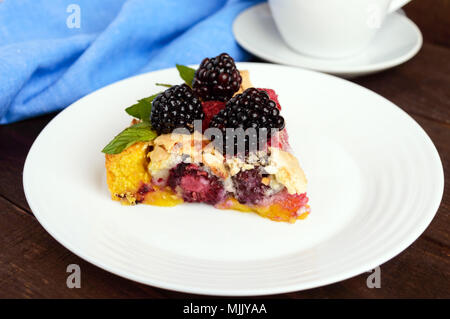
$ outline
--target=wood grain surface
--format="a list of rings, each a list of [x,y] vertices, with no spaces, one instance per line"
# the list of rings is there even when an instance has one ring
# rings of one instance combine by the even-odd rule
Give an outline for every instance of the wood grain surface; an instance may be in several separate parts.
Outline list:
[[[448,174],[450,165],[450,0],[414,0],[404,9],[423,31],[425,43],[418,55],[405,64],[378,74],[355,79],[355,82],[376,92],[392,101],[412,116],[430,136],[439,151],[446,175],[444,196],[436,216],[423,235],[402,253],[381,266],[381,289],[366,287],[367,273],[332,285],[300,292],[270,296],[274,298],[450,298],[450,241],[448,233],[450,222],[450,178]],[[94,266],[76,256],[59,244],[42,228],[33,215],[25,199],[22,182],[22,170],[28,150],[39,133],[55,114],[44,116],[0,127],[0,298],[169,298],[193,298],[199,296],[174,292],[142,285],[116,276]],[[66,285],[66,267],[70,264],[79,264],[82,271],[81,288],[68,289]]]

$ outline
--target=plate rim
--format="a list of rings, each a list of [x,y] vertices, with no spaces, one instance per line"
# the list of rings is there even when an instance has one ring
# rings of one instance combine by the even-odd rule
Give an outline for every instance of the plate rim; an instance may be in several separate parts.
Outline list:
[[[382,71],[403,64],[411,59],[419,52],[423,45],[423,36],[417,25],[405,15],[395,12],[391,13],[398,18],[403,19],[413,28],[417,36],[417,41],[415,46],[406,54],[393,59],[381,62],[370,64],[363,66],[338,66],[334,68],[329,66],[321,67],[314,67],[308,66],[308,63],[287,63],[281,59],[274,57],[268,53],[254,50],[241,35],[237,26],[243,16],[253,10],[257,10],[261,7],[268,7],[270,9],[267,3],[260,3],[244,10],[234,19],[232,26],[233,35],[240,46],[252,54],[262,59],[273,63],[297,67],[304,68],[315,71],[330,73],[336,75],[346,76],[351,75],[355,76],[368,74]],[[295,51],[286,45],[287,48],[297,55],[314,59],[314,57],[310,57],[301,54]],[[317,61],[321,61],[318,57]]]
[[[238,62],[237,66],[257,65],[261,67],[294,69],[299,72],[310,73],[340,81],[344,81],[348,85],[362,89],[369,94],[374,94],[393,106],[411,121],[421,133],[426,142],[431,148],[433,157],[439,167],[439,180],[437,181],[440,191],[435,197],[432,208],[428,208],[430,212],[422,222],[414,228],[415,231],[398,243],[386,253],[382,254],[363,265],[356,267],[351,267],[346,271],[334,275],[300,284],[286,285],[262,289],[239,289],[235,290],[186,286],[182,284],[173,284],[157,280],[151,280],[111,267],[106,263],[99,261],[91,254],[86,254],[75,247],[49,225],[35,204],[29,188],[28,178],[30,162],[37,144],[42,137],[44,131],[48,129],[65,112],[76,103],[84,100],[101,90],[135,78],[144,77],[151,73],[175,70],[174,67],[157,70],[136,75],[112,83],[96,90],[72,103],[53,118],[42,130],[34,141],[28,152],[24,165],[22,178],[24,191],[26,199],[34,216],[41,225],[56,241],[79,257],[90,263],[111,273],[130,280],[155,287],[179,292],[203,295],[222,296],[259,296],[286,293],[316,288],[342,281],[359,275],[388,261],[402,252],[421,236],[434,218],[440,206],[444,190],[444,172],[442,162],[438,151],[432,140],[421,126],[405,111],[395,104],[384,97],[360,85],[335,76],[307,69],[300,69],[292,66],[255,62]]]

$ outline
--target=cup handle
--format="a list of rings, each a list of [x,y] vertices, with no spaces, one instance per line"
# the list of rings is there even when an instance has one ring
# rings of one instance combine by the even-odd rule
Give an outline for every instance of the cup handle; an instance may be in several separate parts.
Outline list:
[[[412,0],[392,0],[388,9],[388,13],[391,13],[397,10],[402,7],[406,4]]]

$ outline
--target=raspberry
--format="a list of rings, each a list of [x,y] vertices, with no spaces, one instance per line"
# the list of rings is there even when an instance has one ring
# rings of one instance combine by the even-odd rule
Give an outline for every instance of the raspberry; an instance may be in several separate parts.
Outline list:
[[[170,133],[177,128],[187,128],[191,134],[194,130],[194,120],[203,120],[204,116],[203,109],[200,101],[194,94],[191,88],[185,84],[181,85],[176,85],[171,87],[160,94],[153,100],[151,115],[151,124],[158,134],[165,134]]]
[[[203,122],[203,127],[204,129],[208,128],[210,122],[213,117],[220,111],[224,108],[225,108],[225,102],[219,101],[205,101],[203,102],[202,103],[203,109],[205,116]]]
[[[282,208],[291,212],[296,212],[302,207],[306,206],[309,200],[309,199],[306,195],[306,193],[298,194],[290,194],[285,190],[275,195],[274,194],[273,203],[279,204]]]
[[[239,90],[242,80],[241,76],[232,58],[227,53],[223,53],[214,58],[205,58],[201,63],[198,69],[196,70],[192,85],[194,92],[204,101],[214,100],[225,101],[232,97],[234,93]]]
[[[242,93],[235,96],[228,101],[225,108],[215,115],[208,126],[215,128],[219,128],[222,132],[224,139],[222,142],[224,152],[228,154],[236,152],[238,148],[238,140],[237,136],[227,136],[226,131],[227,128],[242,128],[244,131],[250,128],[256,129],[250,134],[245,134],[245,149],[246,153],[258,149],[262,149],[266,145],[264,138],[270,138],[273,129],[278,131],[283,130],[285,124],[284,119],[280,114],[275,102],[271,100],[265,91],[254,88],[249,88]],[[218,141],[215,139],[216,146]]]
[[[279,133],[273,136],[268,140],[267,145],[273,147],[281,149],[285,151],[289,151],[290,147],[288,139],[288,134],[285,128],[284,130],[277,132]]]
[[[202,202],[214,205],[222,201],[226,195],[223,185],[217,177],[212,175],[205,171],[200,169],[200,167],[194,164],[181,163],[170,170],[170,174],[168,180],[168,185],[173,189],[180,193],[185,201],[190,202]]]

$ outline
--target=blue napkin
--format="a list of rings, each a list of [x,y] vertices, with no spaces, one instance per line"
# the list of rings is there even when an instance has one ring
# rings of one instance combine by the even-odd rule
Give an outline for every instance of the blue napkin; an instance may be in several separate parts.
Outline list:
[[[237,45],[232,33],[232,23],[237,14],[248,7],[257,4],[262,0],[62,0],[55,1],[42,0],[2,0],[0,4],[0,124],[5,124],[62,109],[83,96],[105,85],[136,74],[173,66],[177,64],[199,64],[203,58],[215,56],[226,51],[238,61],[248,60],[249,55]]]

